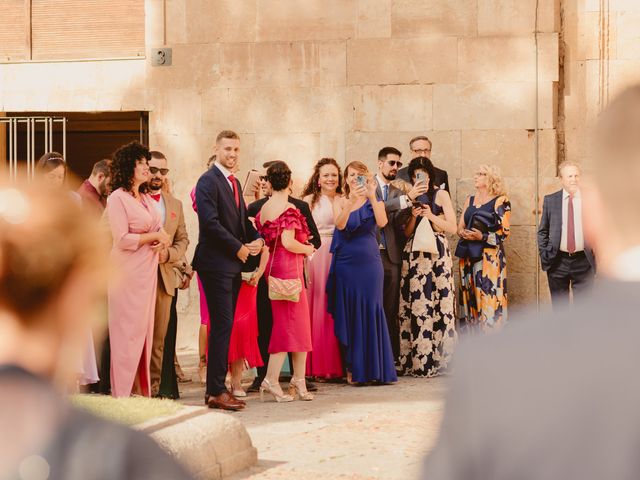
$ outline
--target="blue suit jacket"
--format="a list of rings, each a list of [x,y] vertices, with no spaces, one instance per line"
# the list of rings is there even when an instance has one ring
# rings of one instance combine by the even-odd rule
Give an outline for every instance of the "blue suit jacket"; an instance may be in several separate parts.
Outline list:
[[[196,184],[196,204],[198,213],[199,237],[194,256],[193,263],[194,270],[203,271],[223,271],[231,273],[240,273],[243,263],[235,256],[243,244],[260,238],[252,223],[248,220],[246,208],[239,181],[235,179],[240,197],[240,208],[236,208],[234,194],[222,172],[215,165],[202,175]]]
[[[560,250],[562,227],[562,200],[563,190],[544,196],[543,206],[543,210],[537,234],[538,246],[541,262],[542,270],[548,271],[554,267],[558,259],[558,254]],[[585,240],[585,254],[595,272],[596,264],[592,249],[587,245]]]

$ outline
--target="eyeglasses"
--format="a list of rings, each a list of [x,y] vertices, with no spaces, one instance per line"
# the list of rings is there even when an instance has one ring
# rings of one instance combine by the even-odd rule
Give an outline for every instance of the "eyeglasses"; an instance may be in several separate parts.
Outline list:
[[[430,148],[426,148],[424,149],[412,149],[413,152],[421,155],[426,156],[431,153],[431,149]]]
[[[387,160],[387,164],[392,167],[398,166],[396,167],[401,168],[403,164],[401,163],[403,162],[392,160]]]
[[[167,168],[149,167],[149,170],[152,175],[154,175],[158,173],[159,171],[161,174],[161,175],[165,176],[169,173],[169,169]]]

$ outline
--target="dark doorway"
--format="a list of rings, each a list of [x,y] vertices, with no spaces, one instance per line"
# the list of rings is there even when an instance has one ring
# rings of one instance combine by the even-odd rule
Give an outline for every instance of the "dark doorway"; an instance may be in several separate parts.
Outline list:
[[[60,121],[54,123],[52,128],[51,149],[46,149],[61,152],[66,146],[66,160],[71,171],[81,179],[88,177],[95,162],[105,158],[110,158],[112,153],[120,146],[136,139],[148,145],[148,112],[7,112],[5,117],[51,117],[57,119],[66,119],[64,131]],[[15,143],[18,162],[25,162],[27,158],[27,123],[18,123]],[[45,125],[35,123],[34,144],[35,161],[44,153],[45,135]],[[4,159],[9,158],[9,142],[7,138]],[[8,136],[7,128],[4,134]],[[62,139],[66,134],[66,141]]]

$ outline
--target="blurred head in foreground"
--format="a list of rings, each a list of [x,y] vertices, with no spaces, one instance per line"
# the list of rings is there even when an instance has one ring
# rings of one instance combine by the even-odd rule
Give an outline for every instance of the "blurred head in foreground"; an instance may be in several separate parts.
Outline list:
[[[640,204],[640,189],[637,184],[640,177],[640,84],[625,90],[611,102],[601,115],[595,137],[595,149],[596,159],[593,177],[584,182],[582,188],[584,210],[583,215],[585,234],[593,246],[597,256],[601,273],[609,277],[619,277],[618,271],[625,268],[625,261],[619,257],[626,251],[636,246],[640,246],[640,216],[638,208]]]
[[[41,178],[28,185],[11,185],[0,180],[0,365],[15,365],[63,386],[74,372],[86,329],[81,327],[89,324],[96,303],[105,290],[106,275],[105,252],[95,219],[90,217],[72,197],[61,193],[56,183]]]
[[[185,480],[191,478],[181,466],[146,435],[96,417],[73,408],[61,392],[75,376],[86,337],[87,326],[92,320],[95,308],[105,294],[107,277],[106,252],[95,216],[72,197],[48,181],[37,180],[29,185],[9,185],[0,180],[0,430],[3,441],[0,451],[0,478],[64,480],[106,479],[141,480]],[[108,450],[109,461],[102,459]]]

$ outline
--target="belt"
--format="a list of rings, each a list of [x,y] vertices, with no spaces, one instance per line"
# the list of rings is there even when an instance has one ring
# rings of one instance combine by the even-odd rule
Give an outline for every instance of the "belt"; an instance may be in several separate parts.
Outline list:
[[[569,252],[559,251],[560,256],[566,257],[570,258],[575,257],[585,256],[585,253],[582,249],[581,251],[577,251],[572,253]]]

